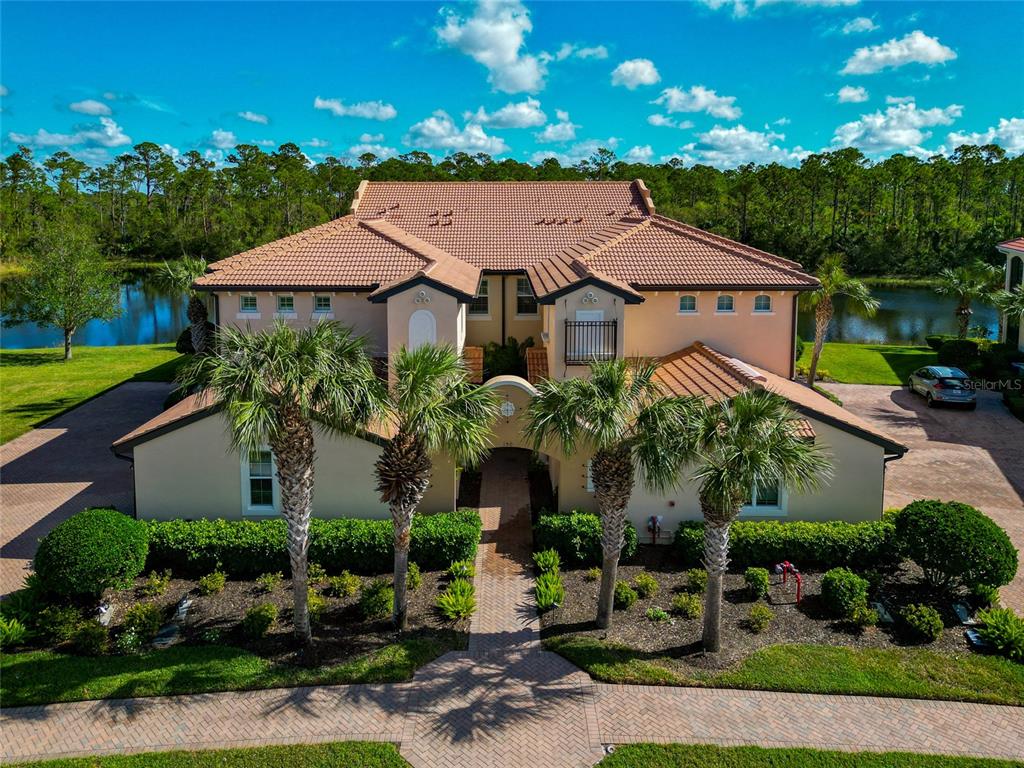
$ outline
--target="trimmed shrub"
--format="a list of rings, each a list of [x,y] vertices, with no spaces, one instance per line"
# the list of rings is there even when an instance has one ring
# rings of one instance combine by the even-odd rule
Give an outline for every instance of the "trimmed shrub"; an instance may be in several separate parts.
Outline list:
[[[266,573],[259,576],[256,580],[257,586],[262,593],[271,593],[280,585],[283,580],[283,574],[280,572]]]
[[[971,598],[977,607],[984,608],[998,607],[1000,602],[999,592],[998,588],[983,584],[978,584],[971,587]]]
[[[542,514],[534,527],[534,539],[536,548],[540,550],[553,549],[557,550],[563,563],[574,566],[600,565],[603,560],[601,544],[602,525],[598,515],[576,510],[568,514]],[[635,554],[638,542],[637,532],[634,526],[627,523],[625,530],[625,539],[620,558],[626,560]]]
[[[409,591],[415,591],[422,583],[422,574],[418,565],[414,562],[409,562],[407,568],[406,584]]]
[[[251,579],[267,571],[289,572],[289,560],[286,545],[286,524],[285,520],[236,521],[203,519],[192,521],[178,520],[145,522],[150,538],[148,568],[171,568],[175,573],[197,577],[219,567],[232,578]],[[344,519],[315,519],[311,520],[309,561],[336,573],[346,569],[370,575],[388,571],[393,567],[393,530],[391,520]],[[431,516],[417,515],[412,525],[410,559],[426,570],[443,570],[451,561],[474,558],[482,526],[476,510],[460,510]]]
[[[686,572],[687,581],[685,589],[692,593],[703,593],[707,590],[708,576],[707,571],[701,568],[693,568]]]
[[[226,574],[222,571],[216,570],[202,577],[198,581],[198,590],[200,595],[207,596],[219,593],[225,588],[226,582]]]
[[[263,603],[249,609],[241,623],[243,633],[252,640],[264,637],[276,624],[278,616],[278,609],[273,603]]]
[[[646,612],[646,618],[650,621],[659,623],[670,620],[670,615],[664,610],[658,607],[649,607]]]
[[[320,622],[325,611],[326,611],[327,603],[326,599],[311,587],[307,587],[307,607],[310,623],[315,624]]]
[[[1016,573],[1018,565],[1018,554],[1006,533],[994,522],[974,507],[958,502],[944,502],[936,500],[919,500],[907,505],[896,518],[896,539],[902,552],[921,567],[928,582],[935,587],[944,588],[960,584],[969,588],[981,584],[998,587],[1010,582]]]
[[[34,567],[46,590],[64,597],[98,596],[107,588],[127,587],[144,570],[147,554],[147,529],[145,525],[112,509],[102,508],[90,508],[73,516],[60,524],[42,539],[34,560]]]
[[[943,622],[938,611],[924,604],[910,604],[905,607],[900,614],[908,635],[915,640],[922,642],[933,642],[941,636],[944,628]]]
[[[536,579],[535,590],[537,609],[543,612],[563,604],[565,596],[563,583],[557,571],[549,571],[540,574]]]
[[[328,575],[327,571],[322,564],[315,562],[309,562],[307,570],[307,583],[316,586],[325,583],[328,579]]]
[[[339,576],[329,577],[327,589],[332,596],[340,598],[345,598],[353,596],[360,590],[361,580],[356,576],[347,570],[342,572]]]
[[[645,599],[649,598],[657,594],[659,587],[657,580],[649,574],[643,572],[634,577],[633,587],[640,598]]]
[[[170,569],[166,569],[160,573],[156,571],[150,572],[145,583],[141,589],[142,594],[146,596],[158,596],[163,594],[169,585],[172,576]]]
[[[854,619],[855,613],[858,609],[867,607],[867,596],[868,582],[848,569],[844,568],[833,568],[823,575],[821,585],[821,596],[828,610],[836,617],[846,619]]]
[[[628,609],[635,603],[638,598],[636,591],[626,582],[620,580],[616,585],[614,591],[614,608],[622,610]]]
[[[558,573],[560,568],[561,563],[559,555],[557,551],[553,549],[548,549],[537,552],[533,554],[533,561],[540,574],[549,573]]]
[[[88,656],[100,656],[108,649],[109,637],[108,629],[96,620],[88,620],[80,623],[76,629],[72,638],[72,645],[76,653]]]
[[[17,618],[13,617],[7,618],[0,616],[0,649],[7,649],[22,643],[28,638],[28,631],[24,624]]]
[[[848,566],[866,568],[893,563],[898,556],[894,540],[895,526],[890,518],[862,523],[824,522],[737,521],[730,527],[730,562],[734,567],[766,566],[788,560],[802,569]],[[675,546],[683,567],[700,565],[703,554],[703,522],[688,521],[680,524],[675,535]]]
[[[982,638],[991,644],[1003,655],[1013,660],[1024,661],[1024,618],[1017,616],[1011,609],[1003,608],[997,608],[978,612],[978,619],[984,624],[977,630]]]
[[[746,569],[744,576],[745,583],[753,599],[756,600],[767,596],[770,585],[770,576],[767,569],[758,567],[751,567]]]
[[[390,583],[384,579],[376,579],[368,584],[363,586],[361,592],[359,600],[359,610],[364,619],[370,620],[386,618],[392,614],[394,607],[394,592]]]
[[[128,629],[119,634],[114,643],[115,650],[118,654],[125,655],[131,655],[139,653],[144,645],[139,633],[132,629]]]
[[[452,579],[462,579],[470,581],[475,577],[475,563],[471,560],[460,560],[451,563],[448,568],[448,576]]]
[[[52,606],[42,610],[36,620],[36,627],[41,636],[48,642],[54,645],[60,645],[71,640],[81,620],[81,614],[77,608],[66,606]]]
[[[977,363],[980,359],[980,355],[978,341],[971,339],[957,339],[945,340],[937,350],[937,361],[939,365],[956,367],[966,369]]]
[[[943,334],[938,334],[934,335],[925,335],[925,343],[933,350],[938,351],[945,342],[959,338],[955,335]]]
[[[701,596],[695,593],[682,593],[674,596],[671,605],[672,610],[683,618],[688,619],[695,619],[701,617],[703,610],[703,604]]]
[[[464,579],[455,579],[448,586],[437,598],[436,604],[441,613],[448,619],[453,621],[471,616],[475,609],[475,589],[472,583]]]
[[[775,616],[774,612],[768,606],[763,603],[755,603],[750,609],[745,623],[752,633],[759,634],[768,629]]]
[[[584,575],[585,580],[589,582],[595,582],[600,580],[602,575],[602,569],[599,567],[593,567],[588,569]]]
[[[147,643],[153,640],[159,631],[163,617],[160,607],[152,603],[139,603],[130,607],[126,612],[122,627],[124,632],[134,632],[139,638],[141,643]]]
[[[848,620],[856,626],[861,627],[873,626],[877,624],[879,616],[877,611],[870,608],[866,605],[858,605],[853,611]]]

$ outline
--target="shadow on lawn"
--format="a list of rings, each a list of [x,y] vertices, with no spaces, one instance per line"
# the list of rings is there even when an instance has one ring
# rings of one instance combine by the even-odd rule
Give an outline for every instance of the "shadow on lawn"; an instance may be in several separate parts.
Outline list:
[[[901,384],[905,383],[913,372],[923,366],[935,363],[934,357],[922,354],[931,351],[929,347],[896,347],[883,345],[867,346],[869,350],[878,352]]]

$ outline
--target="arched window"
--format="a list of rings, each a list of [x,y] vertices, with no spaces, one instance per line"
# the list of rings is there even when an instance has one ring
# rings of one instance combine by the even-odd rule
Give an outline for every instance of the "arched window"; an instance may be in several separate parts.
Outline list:
[[[770,296],[766,295],[759,295],[754,297],[754,312],[759,313],[768,313],[772,311],[772,300]]]
[[[732,295],[724,294],[717,296],[716,311],[720,313],[730,313],[734,312],[734,298]]]
[[[1016,256],[1011,258],[1010,263],[1009,285],[1008,286],[1011,290],[1018,285],[1021,285],[1024,280],[1024,257]]]
[[[409,320],[408,349],[414,350],[426,344],[436,344],[436,319],[432,311],[421,309],[412,313]]]
[[[678,311],[683,314],[693,314],[697,313],[697,299],[695,295],[681,295],[679,298],[679,306]]]

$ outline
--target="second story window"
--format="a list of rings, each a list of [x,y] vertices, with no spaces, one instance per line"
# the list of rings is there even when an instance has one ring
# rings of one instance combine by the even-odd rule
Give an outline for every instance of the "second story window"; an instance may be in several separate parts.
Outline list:
[[[683,314],[697,314],[697,301],[695,295],[684,295],[679,297],[679,307],[678,311]]]
[[[277,312],[283,314],[290,313],[294,313],[295,310],[294,305],[294,296],[279,295],[277,298]]]
[[[520,276],[517,280],[517,306],[516,311],[517,315],[536,315],[538,310],[537,302],[528,278]]]
[[[315,295],[314,300],[314,312],[321,313],[328,313],[332,311],[332,305],[331,296],[327,295]]]
[[[768,313],[772,311],[772,300],[770,296],[764,295],[759,295],[754,297],[754,312],[759,313]]]
[[[734,297],[731,295],[721,295],[717,297],[716,312],[723,313],[734,313]]]
[[[482,279],[479,286],[476,296],[469,305],[468,314],[475,316],[489,316],[489,293],[488,289],[489,283],[487,279]]]
[[[258,311],[257,298],[255,295],[242,295],[238,298],[240,299],[239,311],[242,313],[255,313]]]

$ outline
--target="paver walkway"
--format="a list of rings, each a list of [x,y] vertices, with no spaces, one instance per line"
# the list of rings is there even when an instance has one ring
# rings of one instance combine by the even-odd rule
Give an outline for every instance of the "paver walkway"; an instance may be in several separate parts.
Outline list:
[[[392,685],[336,686],[68,704],[0,711],[0,760],[35,759],[50,756],[363,739],[395,742],[413,766],[568,768],[594,765],[602,757],[604,745],[643,741],[800,746],[854,750],[895,750],[992,756],[1024,760],[1024,708],[877,698],[596,684],[564,659],[541,650],[530,586],[528,492],[524,479],[525,456],[501,451],[485,466],[481,496],[484,535],[477,557],[477,608],[468,652],[448,654],[419,670],[412,682]]]
[[[109,448],[112,442],[160,412],[163,402],[171,388],[171,384],[134,382],[123,384],[38,428],[0,446],[0,596],[20,588],[39,539],[59,523],[88,506],[114,506],[130,513],[134,508],[130,463],[114,457]]]

